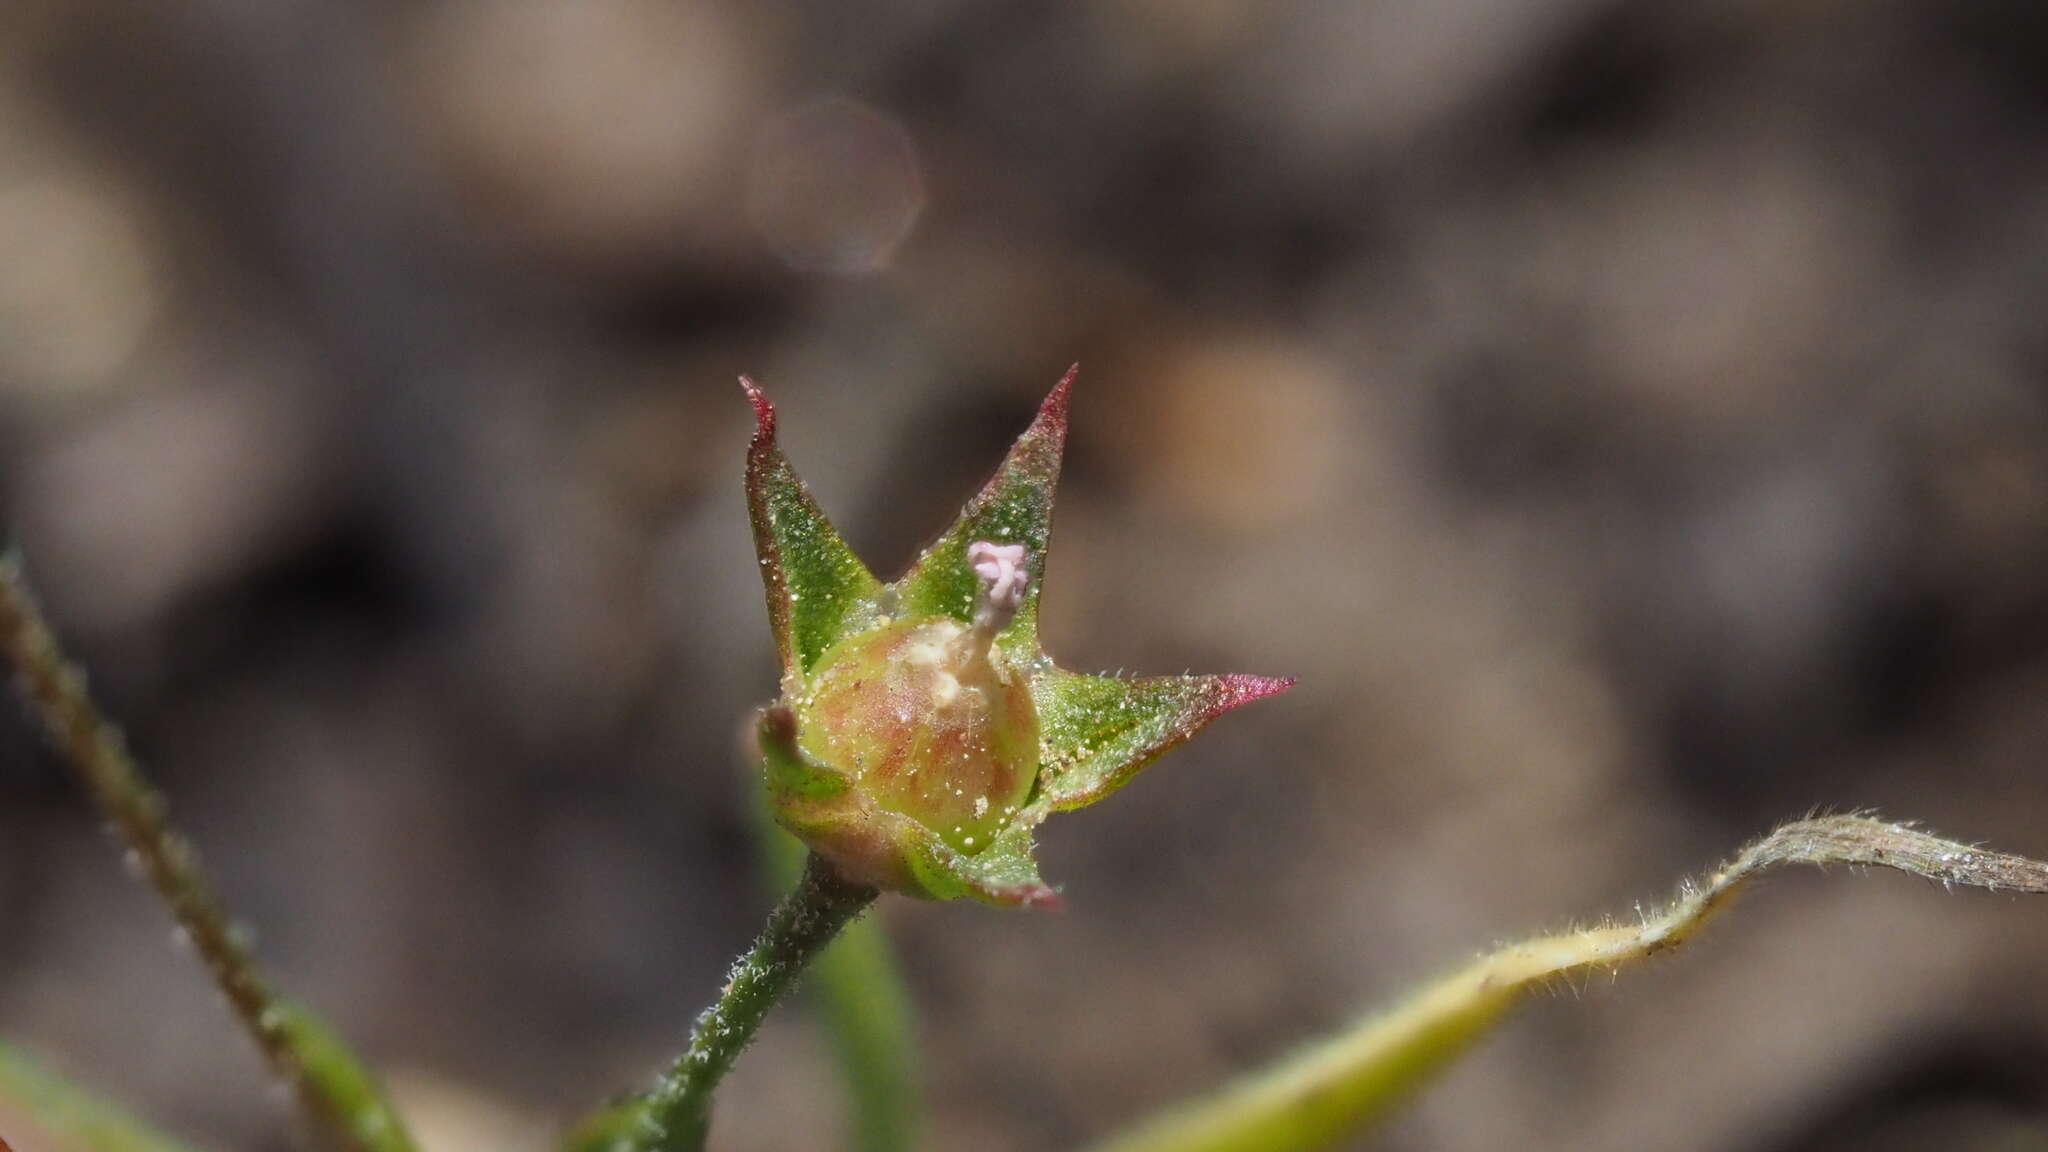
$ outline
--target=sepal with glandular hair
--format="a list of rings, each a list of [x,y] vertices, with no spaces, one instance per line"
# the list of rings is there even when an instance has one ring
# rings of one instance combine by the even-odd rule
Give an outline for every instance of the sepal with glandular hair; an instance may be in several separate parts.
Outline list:
[[[843,540],[797,476],[777,444],[775,410],[751,380],[741,379],[756,412],[757,428],[750,447],[745,476],[749,513],[767,595],[768,608],[786,678],[801,677],[835,639],[870,622],[876,617],[881,585]]]
[[[1037,875],[1031,832],[1048,815],[1099,801],[1224,711],[1288,687],[1293,681],[1243,675],[1126,678],[1084,675],[1058,668],[1043,651],[1037,635],[1037,598],[1067,423],[1070,370],[983,489],[899,582],[881,585],[840,537],[778,447],[775,411],[752,381],[743,381],[758,418],[746,471],[749,509],[782,670],[782,697],[761,714],[759,730],[765,777],[777,820],[851,881],[937,900],[969,896],[1004,905],[1047,903],[1057,896]]]
[[[1044,758],[1039,801],[1053,812],[1085,807],[1106,797],[1167,751],[1192,737],[1210,720],[1242,704],[1286,690],[1294,681],[1241,674],[1168,676],[1133,679],[1075,674],[1054,667],[1042,678],[1038,691]]]

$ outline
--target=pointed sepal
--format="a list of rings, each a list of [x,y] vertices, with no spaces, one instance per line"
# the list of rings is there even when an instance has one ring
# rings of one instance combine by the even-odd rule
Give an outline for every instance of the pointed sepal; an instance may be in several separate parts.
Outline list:
[[[785,676],[800,678],[835,641],[848,632],[871,624],[880,615],[877,603],[882,586],[833,527],[778,446],[776,410],[750,378],[740,378],[754,409],[758,424],[750,446],[745,481],[748,507],[769,613]]]
[[[848,791],[852,784],[851,778],[807,756],[798,744],[797,718],[790,707],[778,702],[762,709],[757,719],[757,737],[763,760],[764,781],[771,796],[779,802],[812,803],[831,800]]]
[[[1035,627],[1038,592],[1067,429],[1069,396],[1079,365],[1071,367],[1042,403],[1038,414],[979,493],[964,508],[957,521],[926,549],[896,587],[903,615],[945,615],[964,622],[972,618],[979,586],[965,555],[972,542],[984,541],[999,545],[1023,545],[1030,565],[1024,603],[1001,639],[1007,651],[1036,655]]]
[[[1068,810],[1095,803],[1120,787],[1165,752],[1189,739],[1212,719],[1240,705],[1284,691],[1295,681],[1240,674],[1156,677],[1135,679],[1082,675],[1051,668],[1033,686],[1042,737],[1040,791],[1032,806],[1045,812]]]
[[[969,896],[990,904],[1007,907],[1056,907],[1060,903],[1058,892],[1043,881],[1036,865],[1031,825],[1020,820],[998,835],[988,847],[972,855],[961,854],[920,825],[912,824],[916,831],[908,837],[906,857],[926,896],[943,900]]]

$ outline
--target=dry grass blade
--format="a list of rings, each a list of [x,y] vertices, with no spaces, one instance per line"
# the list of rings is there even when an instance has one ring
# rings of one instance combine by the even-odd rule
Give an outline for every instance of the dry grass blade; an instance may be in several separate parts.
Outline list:
[[[1304,1152],[1329,1146],[1381,1116],[1451,1061],[1530,991],[1552,980],[1596,969],[1613,970],[1672,948],[1688,939],[1752,880],[1766,871],[1792,864],[1878,866],[1905,872],[1945,884],[2024,893],[2048,893],[2048,864],[1943,839],[1910,827],[1857,815],[1809,818],[1786,825],[1748,847],[1702,882],[1687,882],[1670,905],[1634,924],[1615,923],[1544,937],[1500,949],[1419,990],[1403,1003],[1203,1101],[1173,1111],[1097,1148],[1094,1152]]]

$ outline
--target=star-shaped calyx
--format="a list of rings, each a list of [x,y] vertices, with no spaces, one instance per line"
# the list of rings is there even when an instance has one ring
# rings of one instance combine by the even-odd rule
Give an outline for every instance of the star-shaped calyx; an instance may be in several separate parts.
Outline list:
[[[936,900],[972,896],[1004,906],[1051,902],[1057,894],[1040,879],[1032,853],[1032,831],[1046,816],[1098,802],[1224,711],[1290,687],[1293,680],[1226,674],[1128,678],[1079,674],[1056,666],[1040,647],[1036,604],[1075,371],[1068,371],[987,484],[899,581],[885,585],[852,553],[795,473],[777,443],[775,409],[751,380],[741,380],[758,417],[745,475],[749,510],[781,665],[782,697],[761,713],[758,733],[776,819],[851,881]]]

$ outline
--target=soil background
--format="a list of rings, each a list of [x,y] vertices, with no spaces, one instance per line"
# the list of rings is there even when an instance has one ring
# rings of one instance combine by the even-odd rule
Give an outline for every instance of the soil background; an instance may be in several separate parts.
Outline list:
[[[9,0],[0,10],[0,502],[54,613],[278,973],[385,1067],[437,1152],[539,1150],[582,1107],[643,1080],[668,1057],[763,915],[737,731],[776,683],[740,489],[748,372],[778,401],[789,453],[862,554],[892,577],[974,489],[1069,362],[1083,363],[1043,613],[1049,649],[1077,668],[1297,674],[1297,690],[1229,717],[1104,806],[1048,825],[1041,855],[1068,906],[1054,915],[888,902],[920,1014],[935,1149],[1064,1149],[1275,1055],[1500,939],[1633,910],[1785,817],[1867,807],[2021,853],[2048,857],[2048,7],[1997,0],[1273,0],[1100,0],[1094,3],[560,0]],[[1761,1152],[2048,1147],[2048,906],[1842,872],[1783,877],[1677,958],[1538,1000],[1363,1149]],[[277,1093],[57,765],[9,708],[0,713],[0,1030],[206,1148],[261,1152],[297,1146]],[[833,1147],[837,1096],[804,1014],[782,1011],[741,1066],[719,1110],[717,1146],[732,1152]]]

